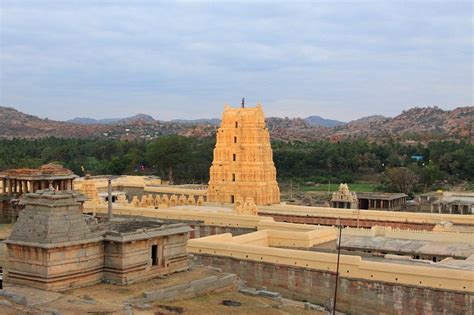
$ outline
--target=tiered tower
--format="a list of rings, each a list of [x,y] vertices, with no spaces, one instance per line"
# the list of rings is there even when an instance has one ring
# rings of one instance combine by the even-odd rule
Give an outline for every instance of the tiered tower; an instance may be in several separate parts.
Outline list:
[[[280,193],[276,177],[276,171],[273,161],[269,133],[265,125],[264,114],[260,104],[253,108],[235,108],[225,105],[221,126],[217,131],[217,138],[212,165],[210,169],[210,178],[207,196],[208,202],[220,202],[233,203],[238,199],[245,200],[251,196],[256,205],[280,203]]]

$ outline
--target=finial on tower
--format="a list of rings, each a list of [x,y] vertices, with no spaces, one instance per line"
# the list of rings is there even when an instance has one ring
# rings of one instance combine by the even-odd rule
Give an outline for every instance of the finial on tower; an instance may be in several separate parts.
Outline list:
[[[241,107],[244,108],[245,108],[245,98],[242,98],[242,100]]]

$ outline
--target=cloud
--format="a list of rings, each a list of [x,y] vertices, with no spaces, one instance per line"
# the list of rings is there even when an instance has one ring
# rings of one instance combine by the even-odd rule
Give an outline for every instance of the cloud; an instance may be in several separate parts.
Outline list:
[[[262,2],[212,3],[139,1],[132,4],[126,1],[99,2],[95,1],[3,1],[1,13],[1,105],[12,106],[37,115],[63,119],[79,116],[108,117],[110,112],[131,115],[139,111],[152,114],[161,119],[209,117],[219,116],[224,102],[237,104],[244,95],[248,101],[261,101],[270,114],[284,116],[319,115],[348,120],[371,114],[394,115],[412,105],[436,105],[445,108],[472,104],[472,4],[468,2],[430,2],[354,1],[339,3],[323,1],[300,3],[279,2],[275,4]]]

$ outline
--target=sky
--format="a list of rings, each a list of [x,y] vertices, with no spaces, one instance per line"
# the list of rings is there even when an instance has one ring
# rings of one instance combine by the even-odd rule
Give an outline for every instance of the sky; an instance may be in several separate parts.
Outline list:
[[[141,112],[162,120],[220,117],[224,104],[239,106],[243,96],[248,107],[261,103],[267,116],[302,117],[313,115],[346,121],[370,115],[394,116],[414,106],[436,106],[446,109],[473,105],[473,5],[471,1],[448,0],[444,1],[417,0],[409,1],[229,1],[51,1],[0,0],[0,37],[1,41],[0,106],[8,106],[39,117],[62,120],[78,117],[106,118],[130,116]]]

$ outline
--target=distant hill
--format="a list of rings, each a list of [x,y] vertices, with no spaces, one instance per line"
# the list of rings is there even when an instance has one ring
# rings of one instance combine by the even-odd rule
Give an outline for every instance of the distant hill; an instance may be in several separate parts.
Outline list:
[[[474,139],[473,123],[474,119],[474,107],[470,106],[446,111],[436,107],[416,107],[406,111],[392,118],[381,116],[369,116],[346,123],[325,119],[318,116],[311,116],[304,119],[300,118],[290,118],[268,117],[266,122],[272,138],[287,141],[297,140],[301,141],[324,140],[337,141],[347,139],[366,139],[374,141],[383,141],[389,138],[403,140],[458,139],[469,138]],[[197,137],[213,136],[220,120],[216,118],[210,119],[159,121],[148,115],[140,114],[128,118],[95,120],[90,118],[76,118],[68,122],[64,122],[45,119],[23,113],[13,108],[0,106],[0,138],[38,138],[52,136],[66,138],[135,139],[151,139],[158,136],[174,134]],[[324,126],[324,124],[337,124],[331,127]]]
[[[144,114],[137,114],[137,115],[125,118],[111,118],[101,119],[85,118],[77,117],[73,119],[65,121],[68,122],[78,124],[87,125],[91,125],[95,124],[102,125],[106,125],[113,124],[121,122],[145,121],[149,121],[150,122],[155,121],[155,120],[152,116]]]
[[[171,122],[178,123],[189,124],[193,124],[208,125],[219,126],[221,122],[221,120],[217,118],[213,118],[209,119],[197,119],[193,120],[177,119],[171,120]]]
[[[371,116],[352,121],[343,126],[336,127],[331,136],[334,139],[340,139],[363,138],[374,140],[388,138],[411,139],[449,139],[474,138],[473,122],[474,120],[474,106],[460,107],[453,110],[443,110],[437,107],[415,107],[405,111],[398,115],[392,118],[387,118],[383,116]]]
[[[319,116],[311,116],[304,118],[304,120],[308,125],[313,126],[318,126],[329,127],[329,128],[346,124],[346,122],[338,121],[339,120],[326,119]]]
[[[2,138],[12,138],[16,137],[25,138],[41,138],[51,136],[63,138],[93,138],[102,132],[101,126],[93,125],[86,128],[82,125],[75,124],[46,119],[42,119],[31,115],[25,114],[11,107],[0,107],[0,136]]]

